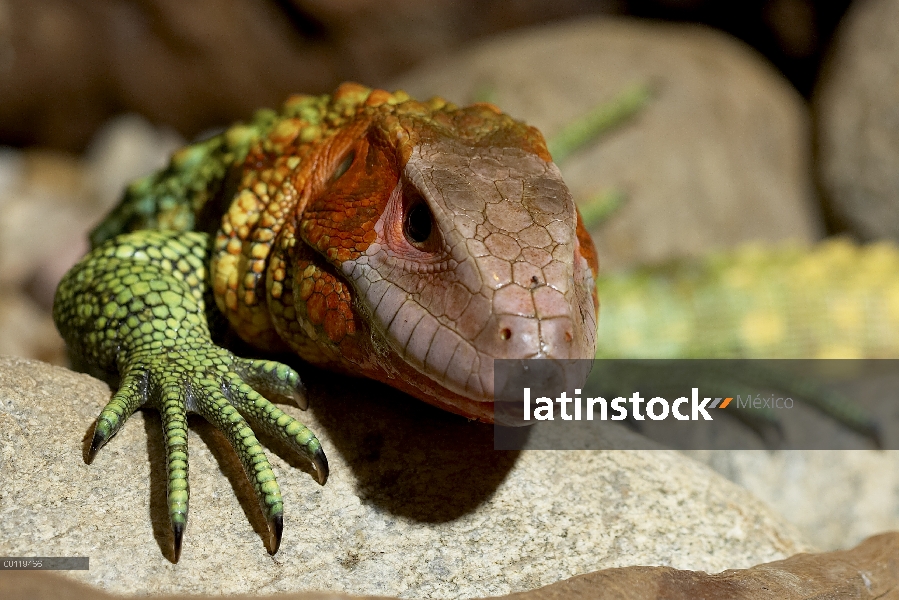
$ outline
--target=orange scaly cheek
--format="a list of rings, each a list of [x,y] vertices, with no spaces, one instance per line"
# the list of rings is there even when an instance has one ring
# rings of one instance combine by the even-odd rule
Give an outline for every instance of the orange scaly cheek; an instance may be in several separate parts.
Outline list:
[[[373,229],[399,177],[399,167],[396,163],[395,151],[377,140],[362,139],[354,147],[354,160],[348,170],[310,201],[303,213],[300,231],[305,242],[320,253],[333,265],[338,268],[345,262],[359,256],[378,238]]]
[[[299,318],[306,318],[319,334],[324,334],[332,344],[338,345],[348,336],[357,333],[352,310],[352,300],[351,293],[347,286],[332,274],[307,261],[298,265],[298,294],[296,304]]]

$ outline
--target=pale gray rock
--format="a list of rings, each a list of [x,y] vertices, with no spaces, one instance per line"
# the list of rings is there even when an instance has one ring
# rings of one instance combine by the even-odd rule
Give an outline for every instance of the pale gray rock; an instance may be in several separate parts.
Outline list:
[[[845,549],[876,533],[899,529],[899,451],[851,450],[786,450],[780,451],[745,450],[741,451],[690,451],[685,454],[706,464],[725,477],[744,487],[764,501],[798,529],[819,548],[827,550]]]
[[[492,428],[449,415],[376,384],[305,371],[312,409],[304,413],[289,406],[283,408],[309,424],[320,435],[331,465],[331,478],[323,488],[315,484],[305,464],[279,449],[269,452],[286,500],[285,532],[280,552],[272,558],[265,551],[266,528],[237,461],[221,436],[199,420],[190,423],[191,509],[181,561],[173,566],[164,497],[164,468],[159,420],[154,412],[138,412],[89,466],[82,461],[94,419],[110,394],[106,386],[95,379],[34,361],[0,358],[0,556],[90,556],[90,570],[65,574],[115,593],[267,593],[309,590],[440,598],[487,596],[532,589],[592,570],[638,564],[715,571],[749,566],[811,549],[807,543],[752,495],[684,456],[670,451],[500,452],[492,450]]]
[[[93,137],[86,153],[86,165],[88,181],[97,198],[97,203],[107,211],[117,204],[126,186],[135,180],[166,166],[172,153],[185,144],[184,139],[171,129],[155,126],[141,116],[134,114],[126,114],[110,119]]]
[[[809,407],[798,404],[791,410],[799,411],[799,418],[789,419],[783,428],[787,447],[795,448],[790,439],[801,447],[832,448],[828,450],[789,450],[689,451],[686,455],[708,465],[722,475],[749,490],[800,530],[803,535],[818,547],[827,550],[845,549],[874,534],[899,529],[899,450],[899,431],[896,418],[895,390],[899,387],[899,374],[885,365],[879,373],[869,371],[864,379],[830,380],[827,385],[868,411],[879,424],[882,446],[891,450],[873,450],[874,443]]]
[[[592,229],[603,269],[654,262],[751,241],[812,241],[823,232],[815,197],[811,163],[810,123],[805,104],[797,92],[754,51],[726,35],[704,28],[604,18],[578,21],[498,37],[442,60],[431,61],[387,86],[405,89],[414,96],[442,95],[460,104],[486,97],[510,114],[536,126],[550,139],[564,126],[634,85],[649,84],[656,95],[636,118],[564,162],[560,167],[582,211],[603,192],[616,189],[627,194],[628,202],[602,226]]]
[[[838,29],[829,62],[817,90],[814,105],[816,116],[820,179],[836,218],[862,239],[888,237],[899,240],[899,38],[896,34],[896,26],[899,21],[899,0],[867,0],[852,4]]]
[[[36,150],[24,152],[8,149],[0,152],[0,247],[0,285],[22,287],[34,278],[36,273],[43,271],[64,273],[87,248],[86,241],[77,234],[87,230],[97,217],[91,209],[90,196],[84,180],[83,165],[77,157],[56,152]]]

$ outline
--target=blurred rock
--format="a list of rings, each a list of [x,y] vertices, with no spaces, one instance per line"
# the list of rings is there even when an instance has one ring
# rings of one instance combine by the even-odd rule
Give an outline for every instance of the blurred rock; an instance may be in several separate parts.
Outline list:
[[[795,90],[760,57],[739,42],[709,29],[614,19],[580,21],[504,36],[419,68],[391,84],[419,96],[442,95],[461,104],[486,97],[512,115],[539,127],[550,139],[567,124],[637,83],[652,85],[656,95],[636,118],[565,161],[561,169],[583,212],[603,192],[614,188],[627,194],[628,202],[603,225],[592,230],[603,269],[657,262],[676,256],[703,254],[710,249],[751,241],[815,240],[822,232],[811,173],[809,121],[805,105]]]
[[[240,464],[224,437],[202,421],[192,419],[190,441],[191,515],[178,568],[170,564],[171,540],[166,510],[164,448],[160,422],[155,412],[137,412],[89,466],[82,459],[94,420],[110,396],[109,388],[93,378],[33,361],[0,357],[0,556],[90,556],[91,569],[65,574],[115,593],[157,594],[179,592],[229,594],[312,590],[419,597],[479,597],[532,589],[597,569],[638,564],[713,571],[746,567],[810,549],[800,536],[746,491],[674,451],[495,452],[492,427],[444,413],[386,387],[309,370],[304,373],[311,409],[305,413],[289,405],[281,408],[307,423],[319,435],[330,462],[331,476],[323,488],[311,479],[308,466],[275,443],[268,454],[285,498],[284,539],[274,558],[265,551],[266,527]]]
[[[63,365],[67,363],[67,356],[64,342],[56,330],[49,311],[41,309],[33,300],[24,294],[6,291],[0,293],[0,355],[36,358],[52,364]]]
[[[0,235],[0,285],[23,287],[40,271],[48,270],[61,275],[86,250],[86,243],[78,233],[87,229],[97,217],[85,180],[82,162],[76,157],[50,151],[35,151],[21,152],[6,150],[0,156]]]
[[[184,143],[178,136],[169,130],[155,128],[145,120],[135,116],[126,116],[112,120],[98,132],[85,159],[47,150],[18,151],[10,149],[0,150],[0,287],[0,353],[41,359],[56,364],[66,364],[62,342],[55,330],[50,314],[56,287],[63,274],[88,251],[87,234],[118,200],[125,185],[130,181],[164,166],[171,152]]]
[[[191,0],[0,0],[0,142],[15,145],[35,144],[80,151],[103,122],[121,112],[138,112],[156,123],[170,125],[189,138],[204,130],[247,118],[256,108],[278,106],[291,92],[324,93],[344,80],[372,81],[386,78],[431,56],[443,54],[477,36],[568,15],[602,12],[616,0],[521,0],[511,3],[500,0],[357,0],[337,3],[319,0]]]
[[[689,451],[687,455],[706,464],[723,476],[748,489],[795,526],[819,548],[831,550],[847,548],[876,533],[899,529],[899,451],[854,450],[850,451],[827,450],[815,451],[784,450],[776,452],[760,451]]]
[[[185,140],[170,128],[156,128],[145,119],[135,114],[117,116],[108,121],[93,137],[86,153],[88,183],[103,214],[117,204],[126,186],[133,181],[166,166],[172,153],[185,144]]]
[[[899,37],[896,33],[896,25],[899,21],[899,0],[869,0],[853,4],[839,28],[830,59],[817,91],[814,104],[818,135],[819,176],[837,223],[863,239],[887,237],[899,240]]]

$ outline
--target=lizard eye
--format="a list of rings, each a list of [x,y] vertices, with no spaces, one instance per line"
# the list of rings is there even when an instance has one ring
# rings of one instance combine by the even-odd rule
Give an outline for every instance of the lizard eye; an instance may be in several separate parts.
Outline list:
[[[408,242],[412,245],[421,250],[428,250],[435,229],[431,212],[425,200],[419,196],[415,195],[408,204],[405,213],[403,228],[404,234]]]
[[[347,172],[351,166],[355,158],[355,151],[351,150],[336,168],[331,177],[331,182],[334,182]]]

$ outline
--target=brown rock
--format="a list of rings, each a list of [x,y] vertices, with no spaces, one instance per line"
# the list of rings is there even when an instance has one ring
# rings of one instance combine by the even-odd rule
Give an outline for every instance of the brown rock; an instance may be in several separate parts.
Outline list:
[[[72,150],[83,148],[94,131],[113,114],[137,111],[157,123],[167,123],[189,137],[207,128],[246,118],[258,107],[279,105],[290,92],[325,93],[346,79],[368,82],[389,77],[428,57],[444,53],[476,36],[564,15],[603,10],[604,5],[593,0],[520,1],[512,4],[499,0],[445,0],[426,2],[415,0],[355,0],[349,3],[318,0],[82,0],[9,0],[0,4],[0,138],[4,143],[49,145]]]
[[[790,239],[809,242],[822,232],[814,195],[810,158],[809,121],[805,105],[795,90],[754,52],[733,39],[709,29],[606,18],[573,22],[497,38],[458,54],[423,66],[392,83],[418,96],[441,95],[465,104],[485,95],[507,112],[540,128],[550,139],[565,125],[635,84],[652,84],[657,95],[637,118],[560,165],[578,203],[583,207],[604,190],[619,189],[628,195],[628,203],[603,226],[593,231],[603,269],[659,261],[675,256],[701,254],[713,247],[723,247],[753,240],[772,241]]]
[[[819,174],[837,223],[864,239],[887,237],[899,239],[899,87],[899,38],[896,34],[896,25],[899,21],[899,0],[870,0],[853,3],[839,28],[830,59],[817,91],[814,104],[818,130]]]

